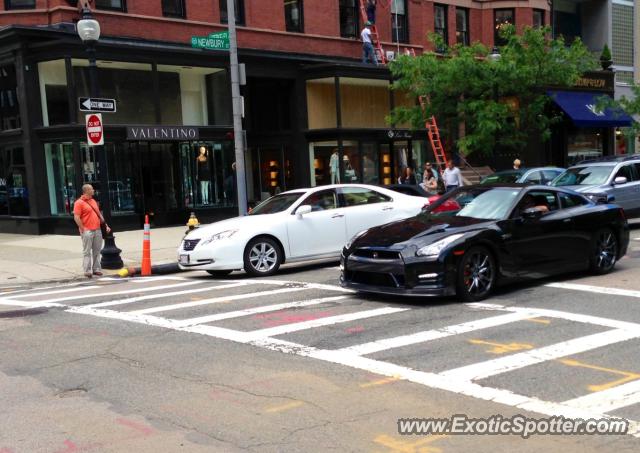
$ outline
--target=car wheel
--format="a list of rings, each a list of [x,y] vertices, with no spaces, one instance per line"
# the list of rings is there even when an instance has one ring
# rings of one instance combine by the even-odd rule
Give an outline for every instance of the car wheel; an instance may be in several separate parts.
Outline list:
[[[590,261],[590,268],[592,272],[599,275],[609,273],[614,267],[616,262],[618,250],[618,242],[614,233],[611,229],[606,228],[596,231],[592,242],[593,246]]]
[[[207,270],[206,272],[212,276],[219,278],[225,277],[231,274],[232,270]]]
[[[480,301],[489,296],[495,286],[497,269],[495,260],[489,250],[485,247],[477,246],[467,250],[458,264],[456,292],[458,297],[466,302]]]
[[[251,240],[245,249],[244,256],[244,268],[247,273],[253,276],[266,276],[274,274],[279,268],[283,260],[283,254],[278,244],[273,239],[266,237],[259,237]]]

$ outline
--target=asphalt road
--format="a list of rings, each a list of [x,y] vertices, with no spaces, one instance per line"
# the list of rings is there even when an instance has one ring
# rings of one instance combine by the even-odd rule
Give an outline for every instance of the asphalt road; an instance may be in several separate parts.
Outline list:
[[[250,451],[285,452],[451,452],[626,451],[640,451],[640,426],[632,421],[630,435],[503,436],[448,435],[410,436],[398,434],[398,418],[449,417],[456,414],[478,417],[523,415],[536,418],[554,415],[589,418],[612,416],[640,422],[640,229],[635,228],[629,255],[619,262],[614,273],[600,278],[573,274],[533,284],[510,286],[481,304],[462,304],[453,299],[419,300],[362,296],[339,288],[337,263],[283,269],[276,277],[255,280],[238,273],[219,281],[199,272],[147,279],[101,280],[71,284],[0,289],[0,453],[93,451],[98,452]]]

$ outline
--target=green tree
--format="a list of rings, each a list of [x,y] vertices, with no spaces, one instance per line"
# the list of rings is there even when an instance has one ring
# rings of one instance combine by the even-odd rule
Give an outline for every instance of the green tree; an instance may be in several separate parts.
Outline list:
[[[464,133],[458,138],[457,147],[462,154],[478,153],[488,155],[496,149],[516,149],[525,146],[534,133],[546,141],[551,136],[550,126],[560,119],[552,115],[547,107],[551,99],[545,94],[545,87],[571,87],[583,72],[597,68],[597,60],[578,38],[568,47],[562,38],[551,39],[549,28],[525,28],[521,35],[516,34],[514,26],[506,25],[500,31],[508,43],[499,49],[500,58],[488,58],[491,51],[481,44],[447,47],[436,34],[429,36],[436,49],[444,49],[444,54],[426,53],[416,57],[404,56],[391,63],[389,67],[394,77],[393,88],[414,99],[422,96],[425,101],[424,111],[420,106],[395,108],[388,119],[391,124],[410,123],[414,129],[424,128],[424,119],[435,115],[439,124],[455,128],[464,123]]]

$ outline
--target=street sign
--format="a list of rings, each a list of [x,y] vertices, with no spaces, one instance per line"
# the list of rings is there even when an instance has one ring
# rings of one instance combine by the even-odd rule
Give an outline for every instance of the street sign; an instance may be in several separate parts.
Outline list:
[[[95,112],[116,113],[116,99],[93,98],[81,97],[79,99],[79,110],[89,112]]]
[[[102,116],[99,112],[94,114],[89,114],[85,115],[86,123],[87,144],[90,146],[98,146],[104,144],[104,136],[103,129]]]
[[[203,37],[199,36],[191,36],[191,44],[193,48],[197,48],[209,50],[229,50],[230,46],[229,35],[229,31],[222,31],[224,32],[212,33],[207,36]]]

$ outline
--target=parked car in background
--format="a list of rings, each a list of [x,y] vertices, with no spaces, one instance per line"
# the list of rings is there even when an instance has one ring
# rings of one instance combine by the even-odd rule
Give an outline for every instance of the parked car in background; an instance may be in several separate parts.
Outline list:
[[[378,187],[361,184],[342,184],[287,191],[272,197],[253,208],[249,215],[217,222],[194,230],[185,237],[178,249],[178,263],[182,270],[204,270],[215,276],[224,276],[235,270],[244,269],[249,275],[264,276],[276,273],[282,263],[320,259],[339,259],[341,249],[348,239],[360,231],[385,223],[414,216],[429,202],[425,198],[409,196]]]
[[[556,178],[551,184],[556,187],[565,187],[580,192],[595,201],[604,203],[613,202],[621,206],[628,217],[640,217],[640,155],[620,156],[583,161],[567,170]]]
[[[358,234],[344,246],[341,261],[341,284],[358,291],[412,296],[433,296],[456,295],[463,301],[477,301],[488,297],[497,285],[511,280],[537,278],[574,271],[588,270],[597,274],[607,274],[627,251],[629,240],[629,228],[622,209],[616,205],[598,204],[573,191],[542,185],[504,184],[466,186],[448,193],[417,216],[371,228]],[[456,210],[442,212],[440,208],[445,203],[458,205]]]
[[[552,167],[539,167],[535,168],[506,170],[497,172],[483,178],[480,183],[482,184],[505,183],[547,184],[554,180],[554,179],[566,170],[562,168]]]

